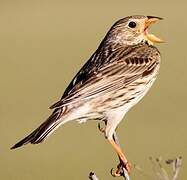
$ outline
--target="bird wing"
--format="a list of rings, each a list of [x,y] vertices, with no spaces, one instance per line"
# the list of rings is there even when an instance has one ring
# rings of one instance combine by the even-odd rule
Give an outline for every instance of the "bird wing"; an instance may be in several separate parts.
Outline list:
[[[51,106],[51,108],[60,108],[67,105],[87,100],[100,96],[113,91],[116,91],[145,76],[149,75],[155,68],[159,61],[160,55],[158,51],[155,47],[148,46],[142,48],[142,46],[127,55],[122,56],[114,61],[109,61],[109,63],[106,63],[100,67],[89,72],[89,76],[87,73],[86,80],[77,82],[71,89],[70,93],[68,94],[58,102]]]

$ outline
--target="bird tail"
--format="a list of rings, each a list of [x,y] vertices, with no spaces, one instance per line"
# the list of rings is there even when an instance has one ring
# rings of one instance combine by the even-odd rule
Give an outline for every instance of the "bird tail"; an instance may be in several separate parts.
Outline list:
[[[62,120],[62,115],[61,117],[62,112],[56,111],[54,111],[50,117],[35,130],[30,134],[26,137],[17,143],[13,146],[12,145],[11,149],[15,149],[24,145],[29,144],[27,143],[36,144],[41,143],[43,141],[58,128],[58,127],[66,122]]]

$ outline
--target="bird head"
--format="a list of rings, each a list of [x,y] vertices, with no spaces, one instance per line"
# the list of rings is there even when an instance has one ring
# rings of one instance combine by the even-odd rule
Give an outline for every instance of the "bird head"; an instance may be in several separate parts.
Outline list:
[[[149,34],[148,30],[150,26],[151,25],[162,19],[163,18],[152,16],[145,16],[137,15],[135,16],[131,16],[121,19],[114,24],[109,32],[111,32],[110,35],[112,32],[112,36],[109,36],[113,39],[112,40],[123,44],[130,45],[135,45],[142,42],[146,42],[151,45],[155,44],[153,43],[158,43],[165,42],[153,34]]]

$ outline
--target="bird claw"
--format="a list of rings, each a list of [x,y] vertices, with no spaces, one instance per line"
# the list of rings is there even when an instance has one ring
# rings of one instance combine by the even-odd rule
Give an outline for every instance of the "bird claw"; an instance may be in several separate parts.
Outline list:
[[[123,169],[125,169],[130,176],[131,168],[131,163],[129,162],[124,163],[122,165]],[[121,163],[120,162],[120,164],[121,164]]]
[[[113,177],[118,177],[123,176],[123,171],[122,173],[123,169],[119,168],[121,169],[117,168],[117,170],[115,172],[113,167],[110,172]]]
[[[113,169],[114,171],[113,167],[110,172],[113,177],[122,177],[120,176],[127,178],[125,179],[129,179],[126,177],[129,176],[130,172],[130,167],[131,167],[130,163],[127,162],[124,166],[123,163],[120,162],[117,167],[117,169],[114,173]]]

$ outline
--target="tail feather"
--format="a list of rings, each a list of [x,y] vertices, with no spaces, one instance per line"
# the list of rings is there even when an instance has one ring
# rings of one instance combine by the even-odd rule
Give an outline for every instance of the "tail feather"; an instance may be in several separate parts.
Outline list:
[[[17,143],[13,146],[12,145],[11,149],[15,149],[24,145],[29,144],[27,143],[36,144],[41,143],[43,141],[52,133],[53,133],[56,128],[60,126],[63,122],[61,119],[61,114],[62,112],[55,111],[50,117],[35,130],[30,134],[26,137]]]
[[[30,143],[30,142],[33,138],[33,136],[34,138],[37,131],[37,129],[34,131],[26,137],[17,143],[13,146],[12,145],[11,149],[15,149],[22,146],[22,145],[26,145],[26,144]]]

